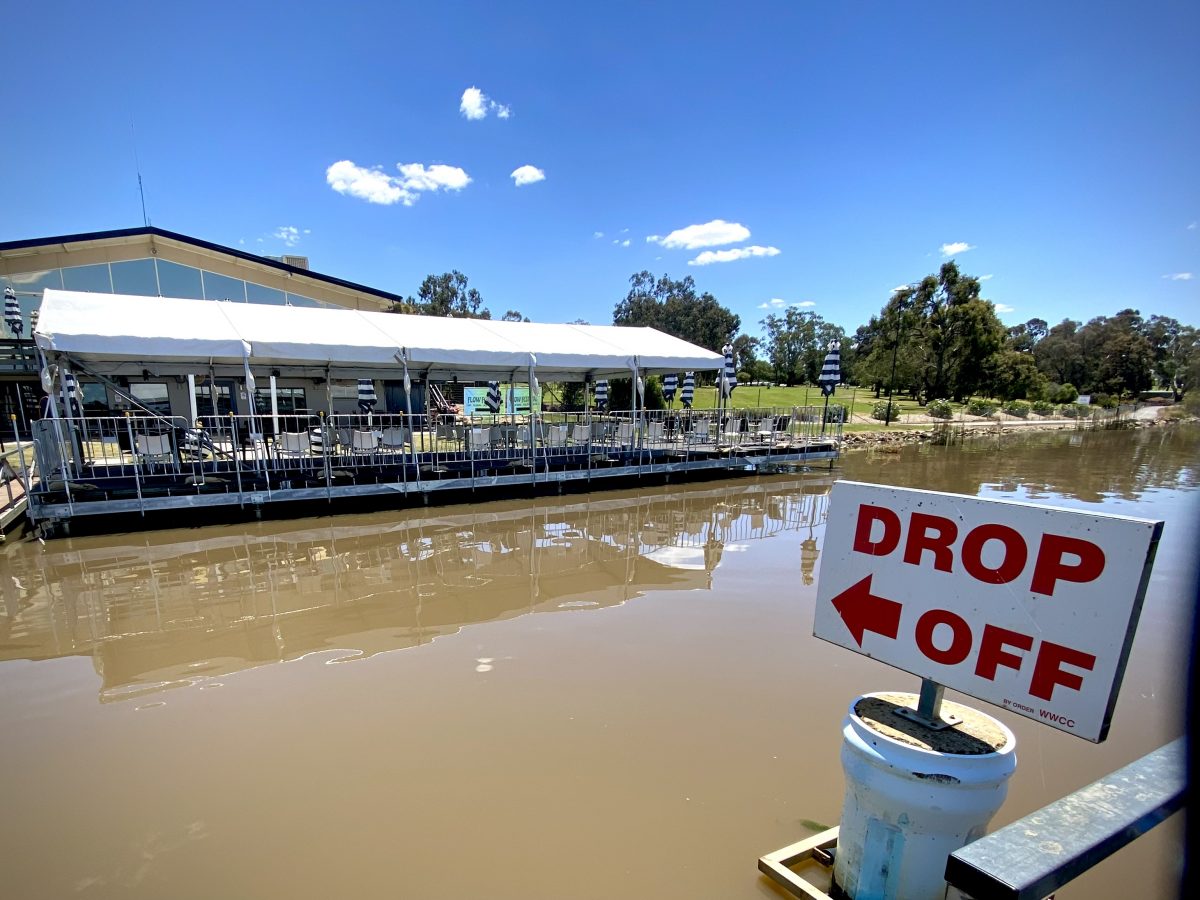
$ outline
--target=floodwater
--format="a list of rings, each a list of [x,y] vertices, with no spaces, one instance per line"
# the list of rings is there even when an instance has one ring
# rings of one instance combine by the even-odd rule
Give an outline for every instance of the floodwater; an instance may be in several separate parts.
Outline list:
[[[1098,746],[995,709],[1018,736],[1019,766],[997,824],[1015,819],[1179,735],[1197,529],[1200,433],[1178,428],[1127,432],[1032,435],[996,444],[849,455],[832,471],[526,502],[15,544],[0,549],[0,874],[4,897],[237,898],[396,897],[429,898],[773,898],[781,895],[756,872],[756,858],[837,822],[841,803],[840,722],[849,701],[865,690],[915,689],[917,679],[810,636],[828,487],[839,477],[1165,519],[1167,523],[1110,738]],[[1171,896],[1182,830],[1173,819],[1061,893],[1059,897]]]

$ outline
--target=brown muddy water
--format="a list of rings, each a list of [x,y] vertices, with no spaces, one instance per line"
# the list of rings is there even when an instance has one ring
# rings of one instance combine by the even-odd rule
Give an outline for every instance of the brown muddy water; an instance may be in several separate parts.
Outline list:
[[[1035,435],[959,448],[918,447],[891,454],[851,454],[830,471],[530,502],[15,544],[0,549],[0,881],[4,897],[236,898],[397,897],[426,898],[773,898],[781,895],[756,873],[756,858],[837,821],[841,804],[840,721],[850,700],[866,690],[915,689],[915,678],[810,636],[828,487],[836,477],[1040,502],[1167,520],[1110,739],[1099,747],[990,707],[1018,736],[1019,766],[997,824],[1012,820],[1142,755],[1179,734],[1197,533],[1200,434],[1178,427],[1134,432]],[[1067,889],[1059,897],[1170,897],[1182,831],[1174,819]]]

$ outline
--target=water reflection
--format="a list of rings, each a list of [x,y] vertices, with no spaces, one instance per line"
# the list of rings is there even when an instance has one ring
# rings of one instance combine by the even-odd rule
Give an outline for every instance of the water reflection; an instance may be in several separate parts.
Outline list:
[[[1053,502],[1061,497],[1094,504],[1109,499],[1136,500],[1148,491],[1190,489],[1200,486],[1200,468],[1196,459],[1197,431],[1191,426],[1179,426],[1136,431],[1060,432],[1011,436],[978,438],[964,446],[946,447],[926,445],[904,453],[851,454],[844,461],[844,476],[971,495],[997,494],[1019,499]]]
[[[726,549],[785,531],[805,530],[800,559],[804,584],[812,584],[819,551],[813,530],[824,521],[830,476],[647,495],[439,514],[385,522],[381,516],[298,523],[269,523],[237,533],[228,528],[195,533],[165,532],[52,544],[17,555],[2,588],[5,615],[0,620],[0,660],[90,655],[101,678],[100,700],[118,700],[185,685],[215,686],[214,678],[257,665],[295,659],[313,652],[339,650],[339,662],[417,646],[472,625],[528,614],[610,608],[654,590],[708,590]]]

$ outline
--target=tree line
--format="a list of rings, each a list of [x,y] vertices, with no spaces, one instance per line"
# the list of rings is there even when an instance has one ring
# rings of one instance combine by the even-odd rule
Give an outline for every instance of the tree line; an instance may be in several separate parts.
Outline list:
[[[985,395],[1006,401],[1019,399],[1068,402],[1080,393],[1121,398],[1152,389],[1169,390],[1178,401],[1200,380],[1200,335],[1194,327],[1167,316],[1145,316],[1131,308],[1084,322],[1067,319],[1053,325],[1038,317],[1007,329],[997,316],[993,303],[983,297],[979,278],[962,273],[952,260],[936,272],[893,292],[877,314],[848,337],[844,328],[811,311],[790,307],[762,318],[760,337],[743,333],[741,319],[709,292],[699,292],[691,275],[679,280],[642,271],[631,276],[628,294],[614,305],[613,325],[650,326],[716,352],[731,343],[740,381],[769,381],[786,385],[815,384],[831,342],[841,342],[842,381],[874,389],[877,394],[894,389],[925,401]],[[393,306],[393,311],[429,315],[491,319],[491,313],[464,274],[457,271],[426,277],[416,294]],[[507,321],[529,321],[512,308],[501,317]]]

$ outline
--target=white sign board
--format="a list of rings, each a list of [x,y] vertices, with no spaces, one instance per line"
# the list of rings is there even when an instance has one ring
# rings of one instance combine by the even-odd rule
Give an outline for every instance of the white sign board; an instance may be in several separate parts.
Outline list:
[[[814,633],[818,637],[1097,743],[1105,739],[1133,638],[1161,528],[1161,522],[956,495],[842,481],[832,489],[819,577]]]

